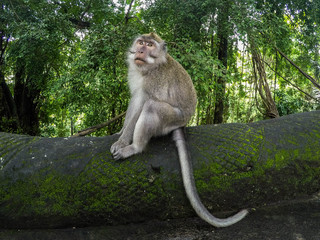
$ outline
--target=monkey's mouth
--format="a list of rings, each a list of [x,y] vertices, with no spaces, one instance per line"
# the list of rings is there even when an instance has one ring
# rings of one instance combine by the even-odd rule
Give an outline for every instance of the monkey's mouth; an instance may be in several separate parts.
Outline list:
[[[134,60],[136,64],[140,64],[139,65],[146,63],[147,62],[143,59],[138,57],[139,58],[135,58],[135,60]]]

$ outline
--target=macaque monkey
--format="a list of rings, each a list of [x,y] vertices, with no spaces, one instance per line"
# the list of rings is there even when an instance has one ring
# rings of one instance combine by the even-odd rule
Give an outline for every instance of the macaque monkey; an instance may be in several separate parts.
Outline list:
[[[202,203],[197,192],[191,166],[189,159],[184,133],[182,129],[188,122],[195,111],[197,100],[196,93],[191,79],[182,66],[167,53],[166,43],[155,33],[140,35],[134,42],[128,53],[128,81],[131,95],[131,99],[129,105],[122,130],[119,132],[120,136],[117,142],[112,145],[111,152],[115,160],[127,158],[135,154],[142,152],[151,138],[155,136],[160,136],[173,132],[173,138],[177,146],[184,186],[191,204],[198,215],[204,220],[216,227],[227,227],[241,220],[248,214],[248,210],[243,210],[235,215],[225,219],[219,219],[211,215]]]

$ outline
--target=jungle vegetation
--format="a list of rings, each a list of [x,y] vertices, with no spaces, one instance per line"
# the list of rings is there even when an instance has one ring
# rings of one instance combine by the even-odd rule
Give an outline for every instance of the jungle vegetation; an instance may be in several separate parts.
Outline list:
[[[203,0],[29,0],[1,0],[0,8],[0,131],[50,137],[64,137],[72,135],[78,131],[113,119],[126,110],[130,98],[126,81],[126,52],[133,39],[139,34],[153,31],[159,34],[167,43],[170,54],[185,67],[193,80],[198,96],[198,103],[196,113],[189,125],[196,125],[238,122],[246,123],[320,108],[320,1],[316,0]],[[111,134],[120,130],[123,118],[119,118],[92,134],[98,136]]]

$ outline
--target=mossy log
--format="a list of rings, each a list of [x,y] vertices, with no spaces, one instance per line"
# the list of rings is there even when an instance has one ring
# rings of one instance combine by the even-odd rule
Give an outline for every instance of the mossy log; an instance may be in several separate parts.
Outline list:
[[[161,219],[183,217],[195,215],[186,198],[180,174],[180,168],[176,150],[170,136],[153,139],[145,152],[122,161],[114,161],[109,151],[111,144],[116,140],[116,136],[73,138],[44,138],[0,133],[0,228],[47,228],[120,224],[143,221],[150,219]],[[261,206],[278,201],[310,196],[320,190],[320,110],[249,124],[225,124],[186,128],[188,143],[198,190],[203,202],[211,212],[216,213]]]

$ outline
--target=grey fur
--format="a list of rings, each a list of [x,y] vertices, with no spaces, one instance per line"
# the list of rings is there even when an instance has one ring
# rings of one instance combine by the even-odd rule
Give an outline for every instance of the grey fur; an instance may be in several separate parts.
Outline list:
[[[211,215],[201,202],[196,189],[191,166],[189,160],[184,134],[181,128],[186,125],[195,111],[197,100],[196,93],[191,79],[185,69],[166,52],[166,44],[158,35],[151,33],[140,36],[136,39],[128,52],[128,80],[131,94],[131,98],[119,139],[111,146],[111,152],[116,160],[126,158],[143,151],[151,137],[163,135],[167,134],[173,131],[173,136],[178,150],[183,180],[186,192],[191,204],[199,216],[206,221],[216,227],[224,227],[229,226],[239,221],[246,216],[248,210],[242,210],[237,214],[229,218],[223,219],[218,219]]]

